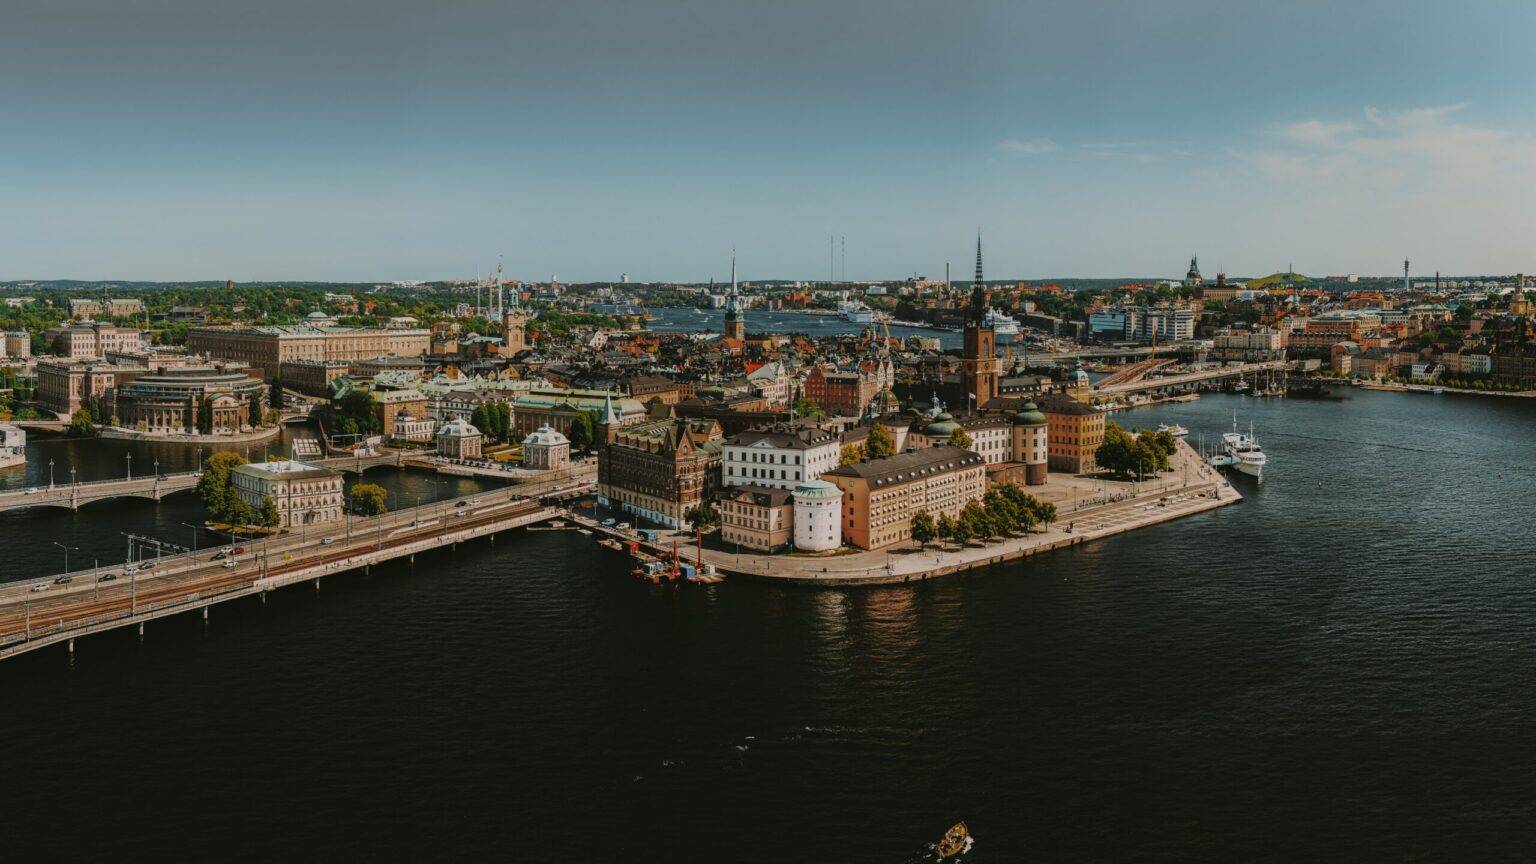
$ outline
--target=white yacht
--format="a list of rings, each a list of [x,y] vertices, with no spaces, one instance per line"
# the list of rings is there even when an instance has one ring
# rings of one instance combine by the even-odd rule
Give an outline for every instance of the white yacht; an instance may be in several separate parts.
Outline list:
[[[1181,425],[1177,424],[1160,424],[1158,428],[1158,432],[1168,432],[1175,437],[1182,438],[1188,436],[1189,430]]]
[[[1017,320],[1005,313],[995,308],[989,308],[984,319],[984,325],[994,330],[994,334],[997,344],[1010,344],[1016,341],[1020,332],[1020,326]]]
[[[0,468],[5,468],[24,465],[26,461],[26,436],[24,430],[16,426],[6,423],[0,423]]]
[[[1262,482],[1262,471],[1267,462],[1267,457],[1260,448],[1250,425],[1250,433],[1244,434],[1238,431],[1236,417],[1234,412],[1233,430],[1222,437],[1222,451],[1211,460],[1213,465],[1232,468],[1239,472],[1253,477]]]
[[[857,300],[843,301],[837,309],[844,319],[852,323],[865,324],[874,323],[876,319],[874,310],[861,301]]]

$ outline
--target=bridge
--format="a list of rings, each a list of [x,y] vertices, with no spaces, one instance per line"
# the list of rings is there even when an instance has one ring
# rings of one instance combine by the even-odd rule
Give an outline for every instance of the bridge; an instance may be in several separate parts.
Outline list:
[[[1136,392],[1171,390],[1193,390],[1202,384],[1229,379],[1263,375],[1286,370],[1290,364],[1286,361],[1271,361],[1260,363],[1254,363],[1220,367],[1156,378],[1150,378],[1096,387],[1093,391],[1095,395],[1124,395]]]
[[[305,531],[245,542],[249,549],[215,561],[206,550],[161,558],[130,573],[121,565],[76,571],[63,577],[44,577],[0,585],[0,660],[65,641],[73,653],[75,638],[136,625],[142,636],[145,622],[199,609],[206,620],[213,605],[256,595],[309,580],[318,588],[320,578],[399,558],[414,560],[416,554],[485,537],[552,518],[563,512],[530,495],[565,494],[572,490],[550,483],[548,490],[529,486],[483,492],[370,518],[350,516],[344,523],[308,527]]]
[[[1143,358],[1161,355],[1193,355],[1208,348],[1205,344],[1197,341],[1187,341],[1155,345],[1114,347],[1110,346],[1086,347],[1073,351],[1050,353],[1017,352],[1026,362],[1035,361],[1059,361],[1085,359],[1126,359],[1138,357]]]
[[[1156,357],[1130,364],[1109,375],[1097,383],[1098,388],[1111,387],[1141,380],[1154,371],[1163,367],[1173,364],[1175,360],[1163,359]]]
[[[78,510],[80,506],[105,499],[135,497],[158,501],[164,496],[196,487],[201,472],[194,471],[33,487],[29,489],[0,492],[0,512],[30,507],[55,506]],[[367,456],[341,456],[305,461],[330,467],[345,472],[362,473],[371,468],[386,465],[405,467],[409,464],[399,451]]]

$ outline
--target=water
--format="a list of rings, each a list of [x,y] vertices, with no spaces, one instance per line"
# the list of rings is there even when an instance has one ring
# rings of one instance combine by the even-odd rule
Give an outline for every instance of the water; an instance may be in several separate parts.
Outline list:
[[[1509,400],[1360,393],[1340,403],[1222,397],[1117,415],[1134,426],[1176,421],[1210,437],[1251,418],[1272,461],[1266,482],[1236,506],[951,581],[867,590],[797,590],[737,581],[695,591],[652,587],[626,578],[624,560],[575,533],[521,531],[336,579],[214,609],[207,625],[193,615],[151,624],[142,643],[130,631],[81,640],[73,661],[58,647],[0,664],[10,821],[6,849],[17,860],[160,856],[185,850],[216,859],[904,862],[962,817],[979,839],[967,861],[1212,860],[1529,860],[1536,841],[1531,717],[1536,715],[1536,590],[1532,586],[1536,405]],[[0,549],[5,568],[50,564],[53,555],[28,543]],[[5,517],[6,536],[44,535],[52,517]],[[170,502],[122,505],[101,521],[146,518]]]
[[[847,334],[856,335],[865,332],[870,325],[852,323],[837,315],[815,315],[797,311],[770,311],[753,309],[748,311],[745,318],[747,332],[802,333],[817,337],[825,337]],[[724,314],[722,310],[699,310],[667,307],[650,310],[657,318],[649,323],[649,328],[658,332],[720,332]],[[923,328],[893,326],[889,327],[891,336],[904,339],[915,335],[939,338],[941,346],[946,349],[961,347],[962,333]]]

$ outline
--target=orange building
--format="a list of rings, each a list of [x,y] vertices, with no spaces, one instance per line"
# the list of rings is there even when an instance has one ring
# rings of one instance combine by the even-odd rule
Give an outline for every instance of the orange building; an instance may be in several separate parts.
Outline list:
[[[1106,422],[1105,412],[1069,397],[1045,400],[1041,408],[1047,419],[1047,454],[1049,470],[1076,473],[1090,472],[1097,469],[1096,451],[1103,442]]]
[[[820,479],[833,483],[842,493],[842,533],[845,541],[864,549],[884,548],[911,540],[911,515],[923,509],[936,519],[944,515],[956,517],[967,502],[981,498],[986,492],[986,462],[980,454],[945,445],[902,453],[888,458],[841,467],[822,474]]]

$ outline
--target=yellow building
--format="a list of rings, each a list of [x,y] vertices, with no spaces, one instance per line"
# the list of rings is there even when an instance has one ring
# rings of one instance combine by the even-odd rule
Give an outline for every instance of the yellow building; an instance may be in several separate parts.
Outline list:
[[[944,515],[956,517],[967,502],[981,498],[986,492],[986,460],[977,453],[946,445],[941,445],[899,454],[891,457],[842,467],[822,474],[821,479],[836,485],[842,493],[842,533],[845,541],[864,549],[884,548],[911,540],[911,515],[923,509],[936,519]]]
[[[1104,439],[1106,415],[1102,410],[1070,398],[1048,399],[1041,407],[1047,421],[1047,458],[1049,470],[1076,473],[1097,471],[1096,451]]]

